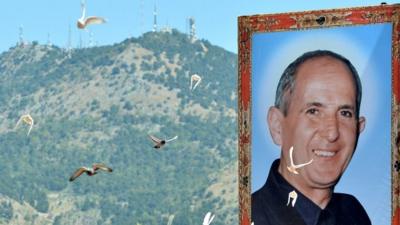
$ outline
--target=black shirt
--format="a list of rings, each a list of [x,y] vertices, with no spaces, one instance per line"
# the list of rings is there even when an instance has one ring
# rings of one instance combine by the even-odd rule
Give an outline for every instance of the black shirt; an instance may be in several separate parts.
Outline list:
[[[281,175],[278,171],[279,159],[273,162],[265,185],[259,190],[252,194],[252,220],[255,225],[371,225],[370,219],[362,206],[354,196],[346,194],[337,193],[333,193],[330,201],[325,209],[321,208],[288,183]],[[298,195],[293,208],[290,201],[288,205],[288,194],[294,190]]]

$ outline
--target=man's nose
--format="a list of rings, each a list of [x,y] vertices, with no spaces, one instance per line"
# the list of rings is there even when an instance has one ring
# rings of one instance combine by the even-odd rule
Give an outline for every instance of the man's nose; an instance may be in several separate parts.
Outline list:
[[[335,142],[339,137],[339,128],[338,121],[336,117],[337,116],[332,116],[328,118],[325,118],[323,123],[321,123],[321,133],[322,137],[326,139],[330,142]]]

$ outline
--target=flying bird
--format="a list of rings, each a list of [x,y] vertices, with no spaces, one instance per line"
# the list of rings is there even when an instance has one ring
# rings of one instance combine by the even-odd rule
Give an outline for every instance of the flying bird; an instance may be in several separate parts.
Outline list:
[[[292,199],[292,203],[291,204],[293,208],[295,204],[298,197],[298,196],[297,192],[293,190],[293,191],[289,193],[288,198],[287,207],[289,204],[291,199]]]
[[[85,4],[83,1],[81,4],[82,11],[82,15],[81,18],[78,19],[77,23],[77,27],[80,29],[85,29],[86,26],[93,24],[101,24],[106,23],[106,20],[104,18],[95,16],[92,16],[85,18],[86,9]]]
[[[207,213],[204,218],[203,223],[203,225],[207,225],[211,224],[211,223],[213,220],[215,216],[216,215],[212,215],[211,212],[207,212]]]
[[[98,170],[102,170],[107,172],[111,172],[113,171],[109,166],[108,168],[105,164],[99,163],[95,163],[91,166],[93,167],[81,167],[75,171],[69,179],[70,182],[74,181],[77,178],[84,173],[85,173],[89,176],[92,176],[98,173]]]
[[[172,138],[167,140],[163,139],[160,139],[152,135],[148,135],[151,140],[155,143],[154,148],[158,149],[165,145],[166,143],[174,140],[178,138],[178,136],[176,136]]]
[[[312,158],[309,162],[301,164],[295,165],[293,159],[293,146],[292,146],[289,151],[290,162],[290,166],[287,167],[287,169],[291,172],[295,174],[299,174],[298,173],[296,169],[303,167],[312,163],[313,161],[313,160]]]
[[[201,81],[202,78],[197,74],[193,74],[191,77],[190,84],[190,90],[192,91],[198,86]],[[194,82],[194,87],[193,85]]]
[[[169,216],[167,225],[172,225],[173,219],[174,221],[174,216],[176,215],[173,214]]]
[[[30,127],[28,131],[27,136],[29,136],[31,130],[34,124],[34,120],[33,119],[29,114],[24,114],[26,115],[22,115],[18,121],[15,127],[15,129],[16,129],[21,121],[29,125]]]

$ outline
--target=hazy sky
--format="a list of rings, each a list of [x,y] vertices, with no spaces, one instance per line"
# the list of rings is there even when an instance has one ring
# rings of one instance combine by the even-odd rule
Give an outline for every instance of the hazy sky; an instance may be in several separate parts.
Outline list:
[[[183,32],[187,31],[187,17],[194,17],[196,22],[197,34],[199,38],[208,40],[212,43],[233,52],[237,53],[237,16],[244,15],[322,9],[377,5],[382,1],[374,0],[333,1],[297,0],[274,1],[270,0],[199,0],[195,1],[181,0],[87,0],[87,15],[96,15],[105,17],[109,22],[104,25],[98,25],[90,27],[90,31],[81,31],[76,28],[76,21],[80,16],[80,0],[19,0],[7,1],[3,0],[0,4],[0,27],[2,28],[0,40],[0,53],[17,44],[19,33],[19,26],[23,27],[24,38],[29,41],[36,40],[43,44],[47,43],[48,39],[54,44],[64,48],[67,44],[69,27],[71,27],[72,47],[78,47],[80,36],[84,43],[88,43],[91,31],[94,39],[99,45],[111,44],[119,42],[130,36],[136,37],[142,33],[152,29],[154,5],[157,5],[159,27],[167,25]],[[387,1],[388,5],[396,1]]]

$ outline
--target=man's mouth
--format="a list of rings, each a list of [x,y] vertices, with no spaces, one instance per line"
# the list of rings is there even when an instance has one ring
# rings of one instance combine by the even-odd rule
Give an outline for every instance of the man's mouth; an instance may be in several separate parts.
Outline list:
[[[337,152],[335,151],[329,151],[319,150],[313,149],[313,152],[316,156],[321,157],[326,157],[326,158],[335,156]]]

